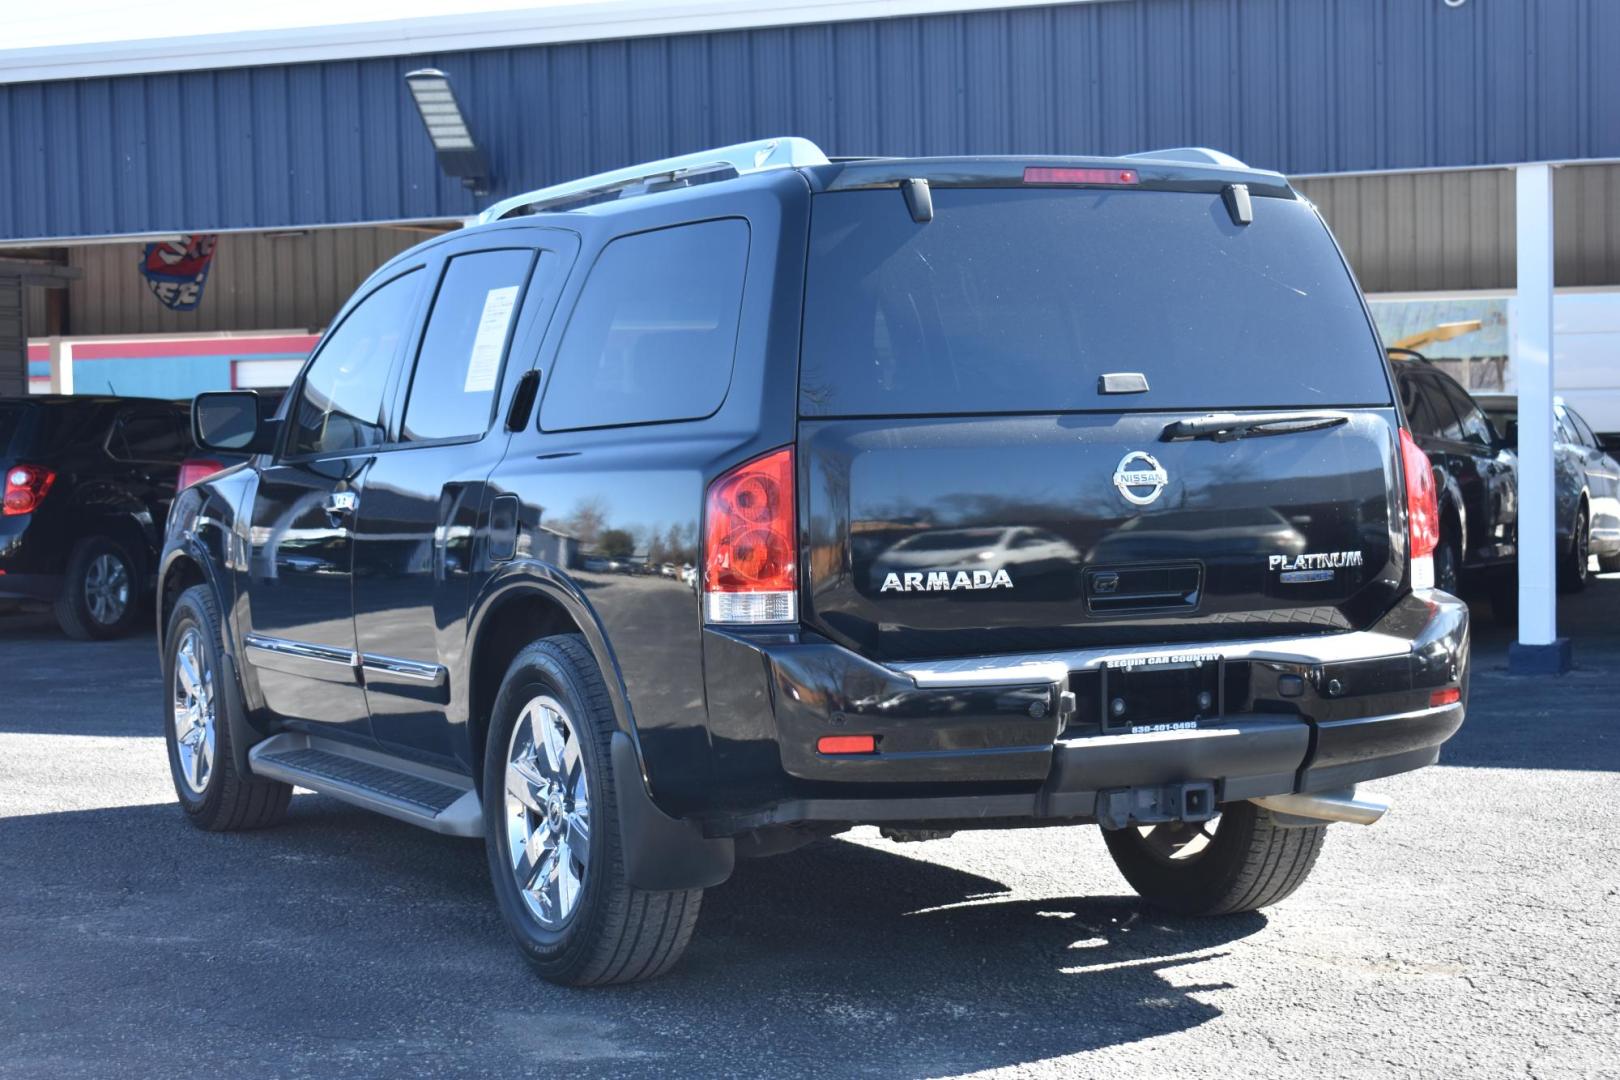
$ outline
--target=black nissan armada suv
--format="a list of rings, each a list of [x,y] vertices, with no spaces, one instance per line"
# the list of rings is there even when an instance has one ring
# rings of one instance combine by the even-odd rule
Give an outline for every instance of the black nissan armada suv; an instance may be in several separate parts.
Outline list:
[[[1188,915],[1244,912],[1279,901],[1303,882],[1333,821],[1371,824],[1385,809],[1355,785],[1431,764],[1463,720],[1468,684],[1468,612],[1432,579],[1439,525],[1432,467],[1413,440],[1361,294],[1323,221],[1283,178],[1204,149],[1101,158],[834,159],[791,137],[651,163],[516,197],[388,262],[340,312],[273,419],[262,419],[251,394],[202,394],[192,421],[203,449],[249,456],[175,498],[161,560],[159,622],[170,768],[185,814],[206,830],[273,825],[297,784],[442,833],[485,840],[496,901],[520,948],[546,978],[575,985],[637,980],[669,970],[691,938],[703,890],[726,880],[737,857],[773,854],[866,823],[902,841],[967,829],[1097,823],[1123,876],[1149,902]]]

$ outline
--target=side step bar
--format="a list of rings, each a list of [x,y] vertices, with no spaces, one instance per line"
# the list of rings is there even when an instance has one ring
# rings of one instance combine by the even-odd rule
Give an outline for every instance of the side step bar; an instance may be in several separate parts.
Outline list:
[[[470,779],[455,773],[395,758],[391,755],[301,733],[280,733],[252,747],[247,757],[253,774],[290,783],[442,834],[472,838],[484,836],[481,803]]]

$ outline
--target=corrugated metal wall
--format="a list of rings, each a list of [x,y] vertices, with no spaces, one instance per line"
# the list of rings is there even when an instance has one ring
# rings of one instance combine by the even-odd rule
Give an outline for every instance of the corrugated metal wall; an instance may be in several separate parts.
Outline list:
[[[466,214],[474,199],[441,175],[400,80],[405,71],[429,62],[450,72],[498,179],[494,196],[633,161],[772,134],[803,134],[833,153],[1116,152],[1189,143],[1222,147],[1257,165],[1300,173],[1620,156],[1620,3],[1615,0],[1475,0],[1451,9],[1438,0],[1121,0],[1106,3],[440,55],[0,86],[0,239],[428,218]]]
[[[1509,169],[1480,171],[1316,178],[1296,181],[1296,186],[1321,209],[1367,292],[1447,291],[1513,288],[1516,281],[1516,217],[1514,175]],[[1563,287],[1620,285],[1620,165],[1589,165],[1557,169],[1554,188],[1556,284]]]
[[[71,266],[83,271],[83,277],[68,286],[68,334],[76,335],[194,332],[266,329],[318,329],[325,326],[354,288],[382,262],[428,237],[421,231],[392,228],[319,229],[297,235],[221,234],[200,305],[193,312],[173,312],[155,299],[138,270],[144,245],[132,243],[81,246],[67,249]],[[43,289],[30,289],[30,324],[37,334],[43,325]]]

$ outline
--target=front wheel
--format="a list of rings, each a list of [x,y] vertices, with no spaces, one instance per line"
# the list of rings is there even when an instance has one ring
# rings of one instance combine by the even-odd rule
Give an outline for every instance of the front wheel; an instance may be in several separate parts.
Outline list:
[[[1223,804],[1220,815],[1208,822],[1177,822],[1107,831],[1103,834],[1111,856],[1128,883],[1146,902],[1185,915],[1221,915],[1252,911],[1281,901],[1302,885],[1321,851],[1326,825],[1282,827],[1270,811],[1248,802]]]
[[[503,918],[526,958],[545,979],[568,986],[643,981],[671,969],[688,945],[699,913],[702,891],[650,892],[634,888],[627,881],[616,812],[616,783],[641,783],[640,776],[615,777],[609,750],[615,719],[599,668],[583,639],[574,634],[543,639],[520,652],[509,668],[493,711],[485,752],[483,802],[492,885]]]
[[[239,771],[234,759],[226,696],[237,692],[223,664],[222,619],[211,587],[197,584],[181,594],[171,615],[164,639],[164,679],[167,692],[165,735],[174,788],[189,821],[208,831],[236,831],[273,826],[283,818],[290,801],[292,787],[282,782],[251,776]]]

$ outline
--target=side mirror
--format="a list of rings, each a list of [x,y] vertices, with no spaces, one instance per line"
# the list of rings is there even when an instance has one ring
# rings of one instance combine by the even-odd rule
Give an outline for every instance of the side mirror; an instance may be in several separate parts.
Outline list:
[[[273,448],[275,424],[261,419],[258,395],[245,391],[202,393],[195,398],[191,410],[193,440],[203,449],[232,453],[249,454],[267,452]]]
[[[1518,422],[1516,418],[1505,421],[1504,443],[1507,448],[1516,451],[1518,446]]]

